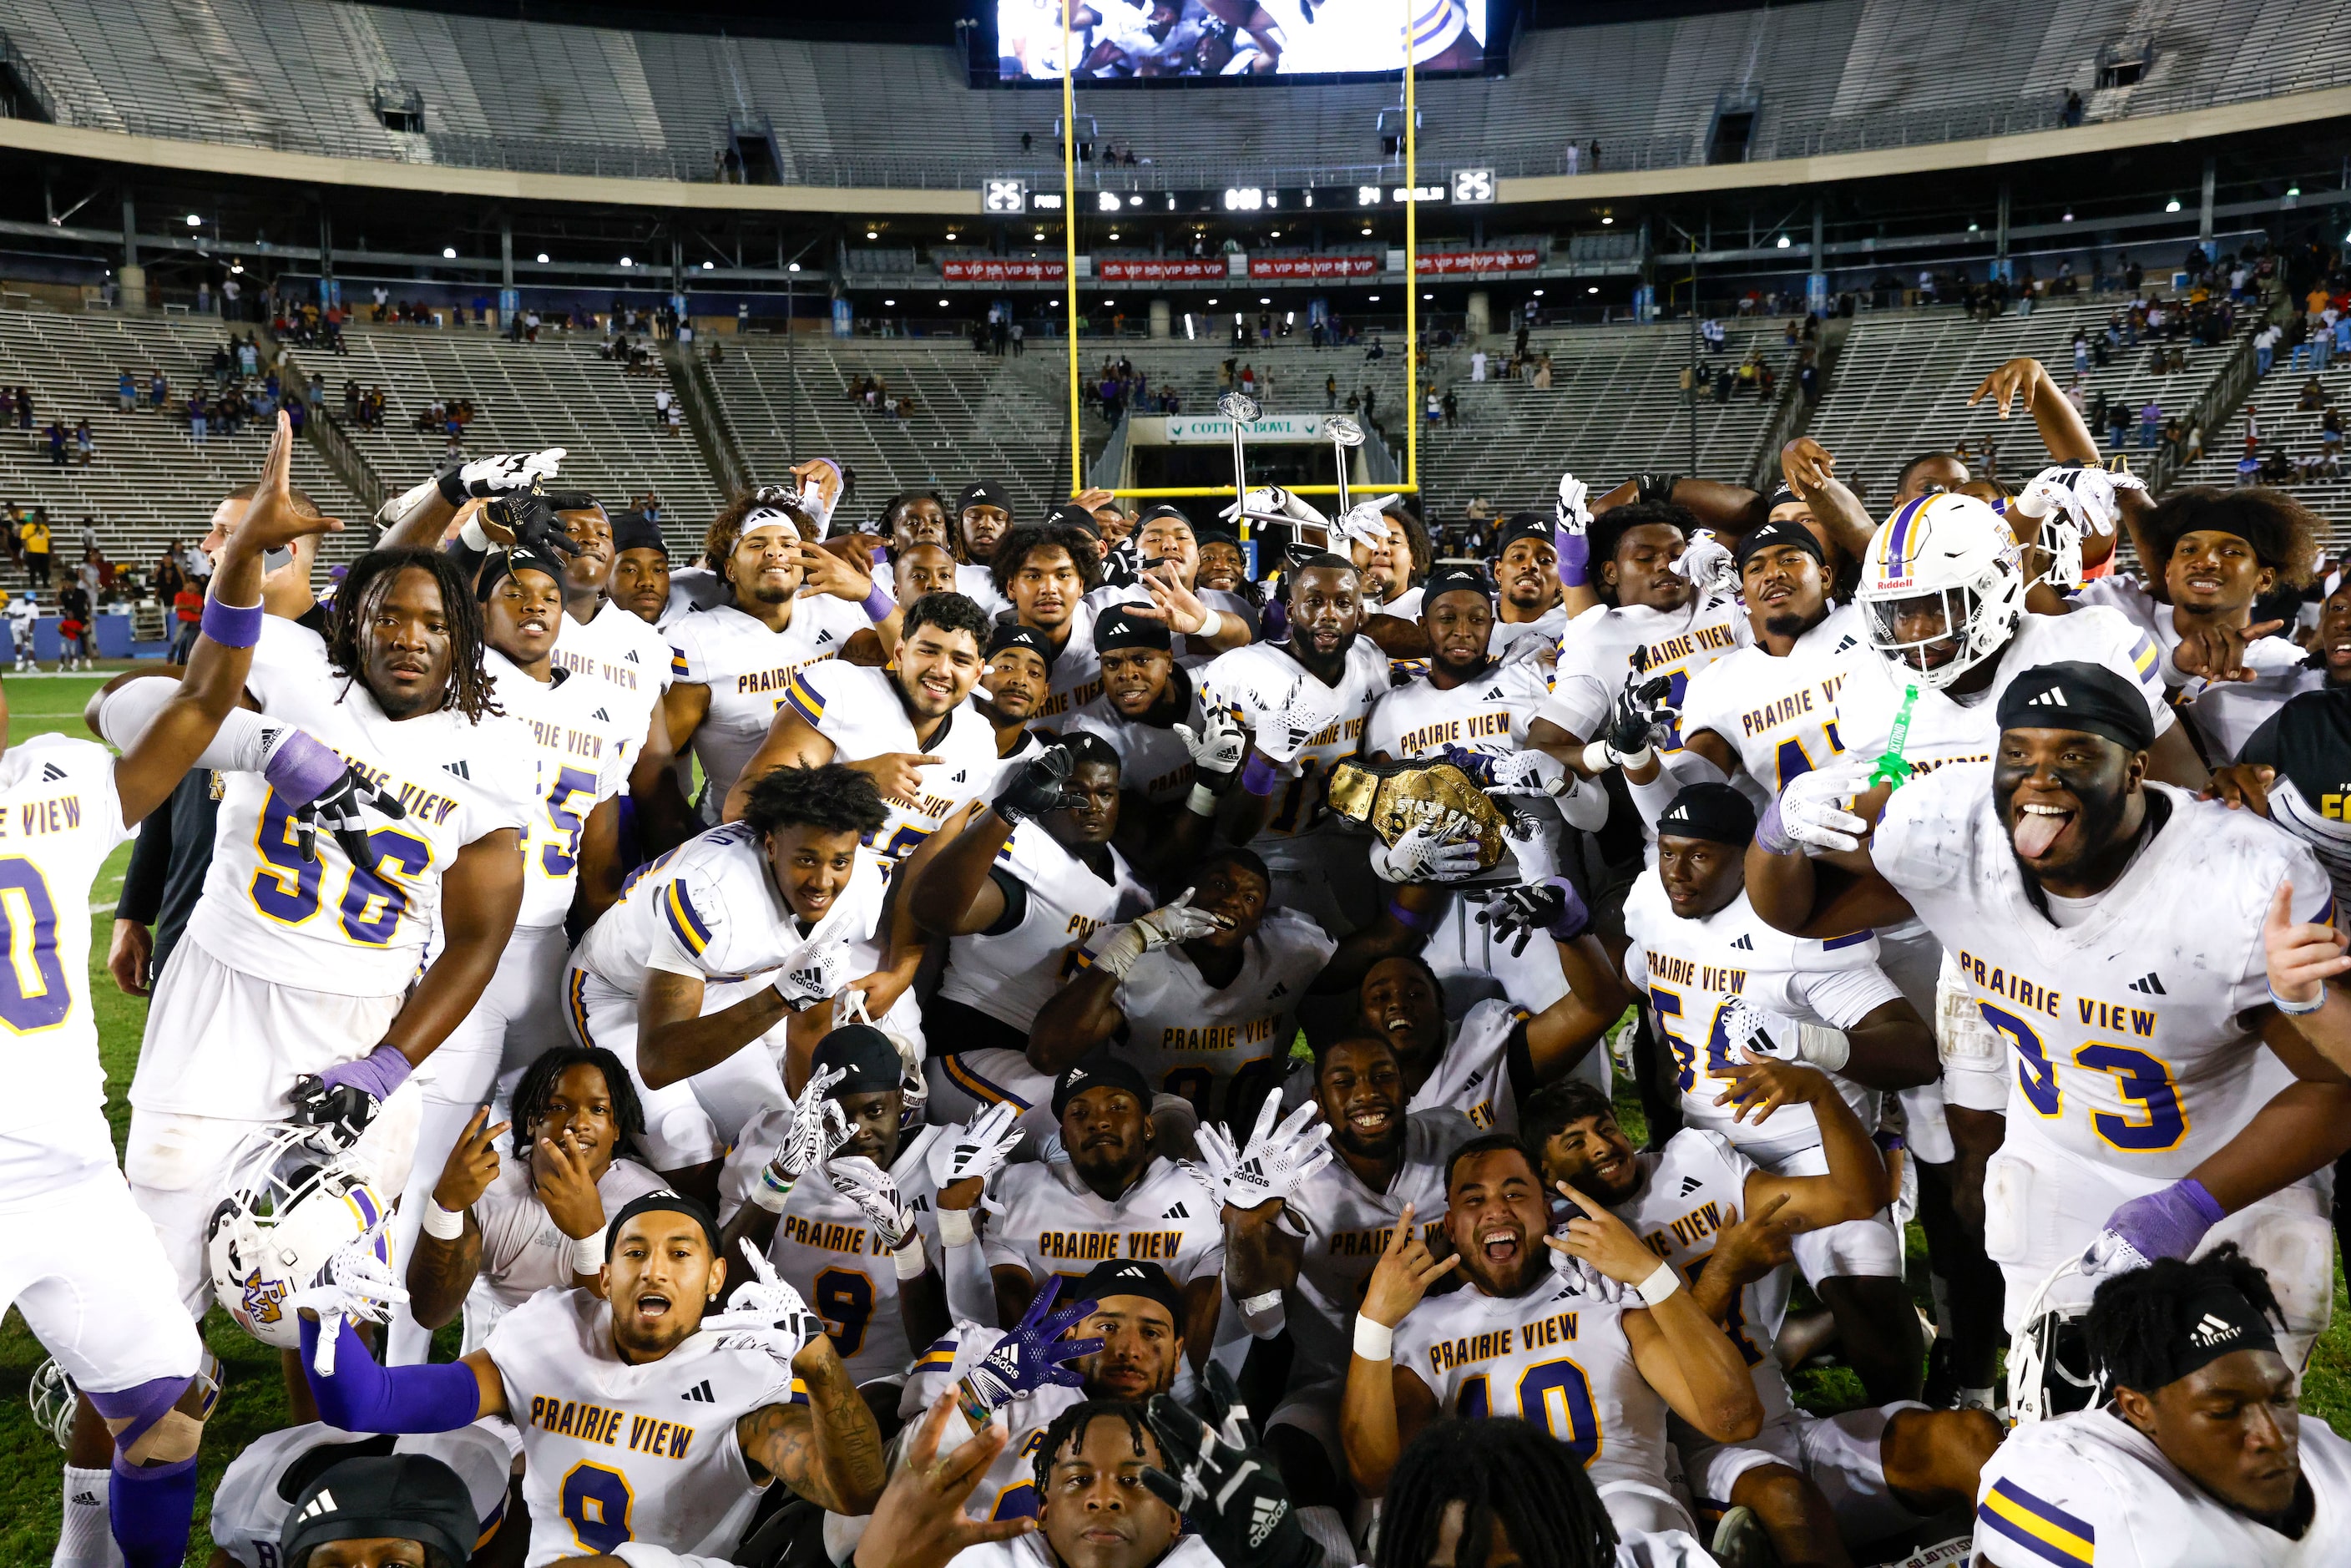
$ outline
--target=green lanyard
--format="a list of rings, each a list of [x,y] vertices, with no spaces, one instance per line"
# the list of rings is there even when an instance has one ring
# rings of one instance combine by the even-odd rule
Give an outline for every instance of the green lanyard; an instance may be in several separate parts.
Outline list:
[[[1903,757],[1913,710],[1919,695],[1919,687],[1914,683],[1907,685],[1906,695],[1891,729],[1888,749],[1877,758],[1870,775],[1872,786],[1883,783],[1898,789],[1911,774],[1913,768]]]

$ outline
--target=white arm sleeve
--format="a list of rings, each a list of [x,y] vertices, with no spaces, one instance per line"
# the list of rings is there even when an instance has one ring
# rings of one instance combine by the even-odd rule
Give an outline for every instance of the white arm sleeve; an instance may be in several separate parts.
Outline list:
[[[1823,973],[1795,976],[1791,986],[1820,1021],[1838,1030],[1851,1029],[1877,1008],[1900,998],[1901,992],[1880,968],[1874,965]]]
[[[948,1312],[952,1322],[994,1326],[998,1313],[984,1243],[976,1239],[961,1245],[942,1245],[944,1259],[941,1266]]]
[[[1703,782],[1727,782],[1727,777],[1707,758],[1694,752],[1685,751],[1659,757],[1659,775],[1646,785],[1626,780],[1627,792],[1638,810],[1646,826],[1654,833],[1656,825],[1676,796],[1687,787]]]
[[[259,772],[287,726],[238,706],[228,713],[213,740],[195,761],[195,767],[233,771]],[[125,753],[178,694],[180,683],[165,678],[147,678],[130,682],[103,699],[99,713],[99,727],[105,739]]]

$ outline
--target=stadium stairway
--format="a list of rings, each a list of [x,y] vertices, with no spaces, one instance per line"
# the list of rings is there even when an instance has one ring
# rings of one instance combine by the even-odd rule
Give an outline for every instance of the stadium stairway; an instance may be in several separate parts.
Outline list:
[[[2282,449],[2291,460],[2319,452],[2323,409],[2304,411],[2298,406],[2301,389],[2315,374],[2330,403],[2351,418],[2351,361],[2337,357],[2325,372],[2313,372],[2305,362],[2297,369],[2282,351],[2269,374],[2255,382],[2246,404],[2233,411],[2224,424],[2206,434],[2202,457],[2177,474],[2173,485],[2235,486],[2250,419],[2257,413],[2262,450]],[[2327,553],[2336,555],[2351,545],[2351,465],[2337,477],[2295,481],[2283,488],[2326,521]]]
[[[57,546],[55,559],[59,572],[73,554],[81,517],[95,518],[107,558],[149,569],[174,540],[191,543],[201,538],[221,497],[258,476],[268,437],[268,422],[248,421],[235,438],[215,434],[198,445],[181,411],[186,392],[203,381],[203,367],[226,335],[227,325],[209,318],[0,310],[0,384],[29,387],[36,402],[36,429],[0,429],[0,501],[47,508]],[[308,443],[293,451],[292,481],[351,528],[324,540],[324,560],[350,559],[364,548],[366,509]],[[97,457],[89,466],[51,465],[44,432],[53,415],[71,426],[87,416],[95,433]],[[143,395],[150,370],[161,370],[169,381],[172,413],[120,412],[116,382],[126,368],[137,378]],[[24,576],[0,559],[0,581],[13,591]]]

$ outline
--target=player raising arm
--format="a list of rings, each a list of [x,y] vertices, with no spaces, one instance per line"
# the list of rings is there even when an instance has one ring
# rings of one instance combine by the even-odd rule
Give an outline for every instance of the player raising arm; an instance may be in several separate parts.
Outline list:
[[[505,1319],[485,1345],[455,1363],[382,1369],[350,1324],[404,1295],[362,1244],[338,1254],[324,1282],[287,1299],[301,1312],[302,1363],[323,1419],[346,1430],[382,1433],[445,1432],[493,1414],[508,1416],[519,1431],[535,1563],[617,1549],[629,1542],[694,1555],[728,1553],[772,1479],[831,1511],[854,1515],[871,1511],[886,1479],[882,1444],[872,1414],[851,1381],[819,1317],[754,1254],[754,1278],[737,1287],[725,1313],[712,1312],[730,1275],[709,1212],[693,1200],[662,1190],[632,1201],[612,1219],[598,1292],[546,1290]]]

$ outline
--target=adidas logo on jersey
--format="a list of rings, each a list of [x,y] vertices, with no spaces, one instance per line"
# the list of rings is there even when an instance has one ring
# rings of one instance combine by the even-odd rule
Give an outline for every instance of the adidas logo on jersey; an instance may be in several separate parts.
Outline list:
[[[1700,1179],[1693,1176],[1687,1176],[1681,1179],[1678,1197],[1687,1197],[1700,1188],[1704,1185]]]
[[[627,662],[635,663],[642,663],[635,650],[628,650],[624,655]]]
[[[716,1404],[716,1399],[709,1382],[705,1379],[682,1394],[681,1398],[685,1401]]]
[[[2160,996],[2168,993],[2156,972],[2151,973],[2129,983],[2128,989],[2137,993]]]
[[[1833,653],[1841,653],[1858,645],[1857,640],[1849,633],[1842,637],[1836,647],[1832,650]]]
[[[460,760],[444,764],[444,769],[460,778],[470,780],[469,764],[465,760]]]
[[[305,1520],[337,1511],[340,1506],[329,1490],[322,1489],[304,1509],[298,1517]]]
[[[1504,695],[1499,685],[1488,690],[1480,700],[1501,700]]]
[[[950,782],[959,783],[967,781],[967,769],[959,769],[952,778]]]
[[[1736,949],[1749,951],[1754,951],[1751,935],[1743,935],[1729,945]]]
[[[594,709],[593,717],[601,722],[610,722],[608,712],[604,708]]]
[[[2242,1331],[2240,1326],[2209,1312],[2190,1332],[2190,1342],[2200,1348],[2209,1348],[2228,1343],[2241,1335]]]
[[[1163,1212],[1162,1218],[1168,1219],[1189,1219],[1188,1208],[1179,1201]]]
[[[1271,1000],[1278,999],[1285,996],[1288,992],[1288,987],[1286,981],[1280,981],[1267,994],[1267,999]]]
[[[41,776],[43,782],[63,780],[68,777],[65,771],[52,763],[45,763]]]
[[[2069,706],[2061,686],[2053,686],[2028,699],[2026,706]]]
[[[833,635],[830,629],[820,630],[815,643],[820,646],[833,641]]]

